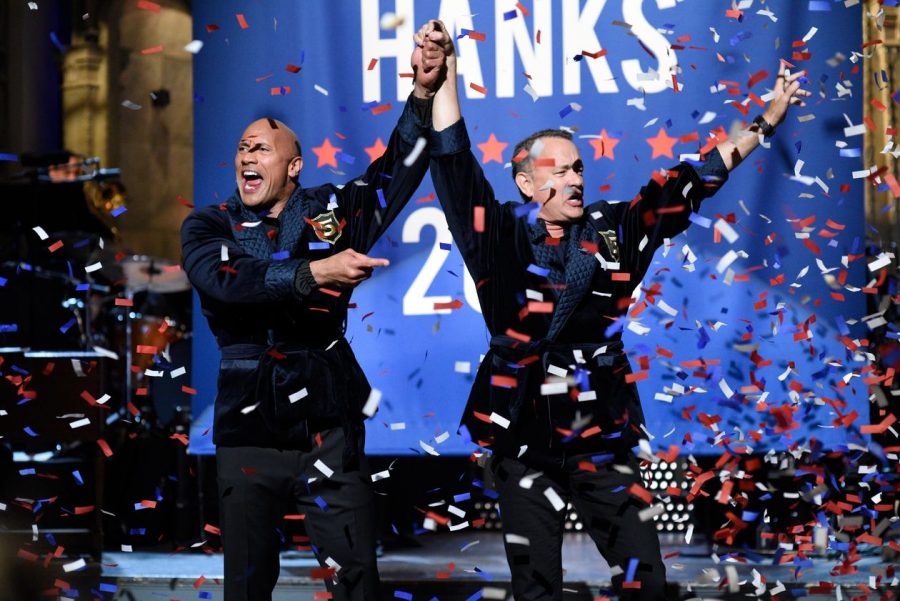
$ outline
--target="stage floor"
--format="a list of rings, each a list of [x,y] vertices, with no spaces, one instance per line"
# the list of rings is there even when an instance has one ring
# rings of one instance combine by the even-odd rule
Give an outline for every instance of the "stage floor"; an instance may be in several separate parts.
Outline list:
[[[794,564],[774,565],[772,554],[753,559],[707,554],[705,546],[663,545],[663,555],[679,553],[665,560],[668,580],[678,585],[680,598],[756,598],[754,580],[765,582],[766,598],[775,593],[782,599],[804,597],[810,599],[850,599],[876,587],[876,579],[881,576],[874,599],[888,590],[900,590],[900,580],[884,576],[889,566],[873,551],[854,564],[858,573],[832,577],[837,560],[829,557],[814,557],[811,564],[798,570]],[[384,598],[462,600],[485,598],[509,598],[509,575],[500,534],[494,531],[475,534],[436,534],[419,537],[423,547],[406,550],[388,551],[378,561],[384,587]],[[222,556],[193,553],[107,552],[102,558],[103,581],[115,580],[120,591],[128,591],[135,601],[157,601],[165,594],[169,598],[222,600]],[[590,599],[609,594],[610,570],[588,536],[570,533],[566,538],[563,555],[569,599]],[[313,558],[294,553],[285,553],[275,599],[279,601],[314,599],[315,591],[325,591],[321,581],[310,578],[311,569],[318,567]],[[733,568],[741,584],[738,591],[729,592],[728,584],[721,586]],[[841,591],[815,591],[823,583],[839,586]]]

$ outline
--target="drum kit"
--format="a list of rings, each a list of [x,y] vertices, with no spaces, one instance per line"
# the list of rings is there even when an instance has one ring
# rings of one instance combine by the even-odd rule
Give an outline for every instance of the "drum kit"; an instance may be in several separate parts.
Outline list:
[[[118,169],[100,169],[98,159],[71,159],[66,163],[27,170],[15,177],[0,182],[0,196],[16,202],[5,203],[13,215],[0,228],[0,353],[49,358],[54,357],[111,358],[109,390],[123,401],[120,406],[126,411],[133,399],[140,395],[144,422],[172,412],[158,405],[172,402],[176,394],[150,395],[151,389],[165,388],[159,376],[173,366],[172,354],[175,349],[182,366],[190,359],[186,343],[191,337],[191,286],[179,263],[169,259],[129,253],[122,245],[114,218],[125,206],[125,190],[118,178]]]

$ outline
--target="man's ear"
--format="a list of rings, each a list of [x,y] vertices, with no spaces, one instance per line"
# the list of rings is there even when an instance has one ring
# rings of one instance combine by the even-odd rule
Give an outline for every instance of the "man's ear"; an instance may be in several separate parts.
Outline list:
[[[288,176],[292,179],[297,178],[303,166],[303,160],[302,156],[295,156],[289,164]]]
[[[518,188],[523,195],[529,198],[533,198],[534,194],[534,183],[530,173],[523,171],[516,173],[515,182]]]

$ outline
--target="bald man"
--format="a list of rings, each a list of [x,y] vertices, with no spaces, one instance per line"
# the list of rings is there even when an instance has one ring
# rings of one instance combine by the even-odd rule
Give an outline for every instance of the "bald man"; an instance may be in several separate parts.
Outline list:
[[[252,122],[241,135],[234,161],[237,190],[226,202],[194,211],[182,226],[183,263],[222,352],[212,437],[215,443],[225,566],[225,601],[270,600],[279,574],[280,525],[284,515],[301,514],[333,599],[379,599],[371,479],[364,451],[364,407],[371,389],[344,336],[348,304],[353,288],[389,261],[367,255],[377,238],[389,227],[424,178],[429,152],[415,146],[430,128],[431,97],[442,79],[443,53],[414,50],[415,87],[382,157],[373,162],[364,174],[340,186],[300,187],[303,158],[298,137],[282,122],[266,118]]]

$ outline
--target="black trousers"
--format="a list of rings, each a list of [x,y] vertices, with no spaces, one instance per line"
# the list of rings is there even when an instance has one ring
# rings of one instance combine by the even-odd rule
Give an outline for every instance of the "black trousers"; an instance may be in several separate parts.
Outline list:
[[[540,472],[530,461],[495,456],[491,464],[500,498],[501,517],[506,554],[512,575],[512,587],[516,601],[547,600],[561,601],[563,584],[562,547],[566,511],[559,503],[571,502],[598,549],[611,567],[613,587],[621,600],[665,600],[665,567],[662,561],[658,537],[653,521],[642,522],[637,514],[645,505],[627,493],[631,483],[642,483],[637,459],[631,451],[618,454],[616,459],[596,465],[596,472],[579,469],[579,463],[591,460],[591,455],[575,455],[562,459],[551,469],[542,460]],[[640,588],[622,587],[629,570],[633,569],[632,582],[640,582]],[[613,465],[626,469],[619,472]]]
[[[305,525],[318,561],[323,568],[334,568],[334,575],[325,578],[325,584],[335,600],[369,600],[378,598],[379,580],[376,563],[374,498],[368,464],[360,446],[359,469],[345,471],[341,465],[345,438],[341,427],[321,432],[321,446],[313,443],[311,452],[253,447],[217,447],[217,470],[225,564],[225,601],[270,601],[280,570],[279,556],[280,540],[277,530],[285,514],[305,514]]]

